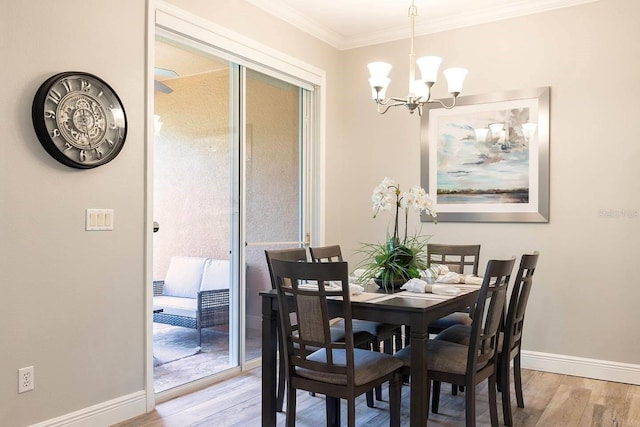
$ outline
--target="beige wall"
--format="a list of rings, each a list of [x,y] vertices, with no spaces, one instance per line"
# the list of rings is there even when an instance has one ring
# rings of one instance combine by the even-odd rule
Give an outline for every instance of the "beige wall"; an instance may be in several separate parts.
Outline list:
[[[77,411],[144,389],[144,231],[145,13],[143,2],[66,0],[64,8],[57,2],[28,2],[9,0],[0,16],[0,50],[5,61],[0,73],[4,84],[0,120],[3,137],[0,146],[0,263],[3,309],[0,313],[0,342],[4,349],[0,365],[0,419],[9,426],[22,426]],[[640,5],[634,0],[603,0],[586,5],[419,38],[416,51],[440,53],[449,64],[465,64],[471,72],[464,92],[472,94],[549,85],[551,89],[551,222],[547,224],[430,224],[436,242],[482,242],[482,261],[538,249],[543,254],[528,316],[525,346],[528,350],[638,364],[639,345],[632,335],[640,289],[634,282],[640,217],[604,218],[600,213],[610,208],[638,212],[640,150],[637,143],[640,90],[636,77],[640,63],[633,45],[640,35],[635,16],[640,15]],[[383,235],[386,223],[370,220],[369,198],[372,187],[386,174],[409,186],[419,182],[419,120],[400,110],[377,116],[368,94],[366,62],[382,58],[395,64],[390,94],[404,95],[408,43],[398,42],[340,53],[243,2],[179,0],[174,4],[327,71],[326,205],[327,243],[340,242],[348,255],[361,242]],[[129,118],[129,132],[124,150],[113,162],[94,171],[76,171],[58,164],[39,146],[31,125],[30,112],[34,92],[46,77],[63,70],[83,70],[103,76],[120,94]],[[100,233],[84,233],[84,208],[115,208],[115,231]],[[36,391],[16,395],[17,368],[35,365]]]
[[[631,338],[639,297],[634,260],[640,259],[640,182],[638,172],[640,149],[637,136],[640,130],[640,86],[637,82],[640,60],[636,54],[640,30],[636,18],[640,13],[640,3],[633,0],[603,0],[590,4],[438,34],[416,40],[416,53],[442,55],[446,66],[461,64],[470,70],[464,93],[478,94],[544,86],[551,86],[550,165],[550,222],[546,224],[489,224],[453,223],[425,224],[424,232],[434,234],[433,242],[482,243],[481,261],[539,250],[541,254],[535,287],[530,300],[524,344],[526,350],[636,364],[640,364],[640,340]],[[406,188],[419,182],[419,120],[400,108],[379,117],[369,99],[367,61],[384,60],[394,64],[389,95],[405,96],[409,42],[402,41],[350,51],[343,54],[347,82],[343,94],[345,122],[342,145],[347,168],[335,168],[334,158],[330,158],[328,168],[342,187],[329,187],[327,205],[335,209],[333,216],[341,220],[328,222],[328,240],[356,249],[357,242],[384,237],[385,219],[371,219],[369,198],[372,189],[385,175],[395,178]],[[602,215],[610,210],[624,211],[627,215],[613,218]]]
[[[0,283],[3,307],[0,311],[0,425],[23,426],[71,412],[139,391],[144,388],[144,296],[143,267],[145,154],[145,26],[146,12],[144,2],[65,0],[63,7],[59,2],[26,2],[12,0],[3,2],[0,17],[0,50],[4,59],[0,72],[3,88],[0,122],[3,137],[0,146]],[[49,156],[37,141],[31,122],[31,102],[40,84],[51,75],[68,70],[84,71],[100,76],[114,88],[122,100],[128,119],[128,134],[123,150],[110,164],[91,170],[75,170],[62,165]],[[113,208],[115,229],[111,232],[84,232],[85,208]],[[31,364],[35,367],[35,391],[17,395],[17,369]]]

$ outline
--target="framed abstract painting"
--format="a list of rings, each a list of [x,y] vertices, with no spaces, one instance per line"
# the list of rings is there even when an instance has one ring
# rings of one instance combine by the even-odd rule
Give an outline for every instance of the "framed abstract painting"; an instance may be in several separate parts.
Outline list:
[[[424,106],[421,125],[421,184],[433,198],[439,221],[450,222],[549,222],[549,86],[534,89],[514,91],[493,94],[459,97],[454,109],[446,109],[436,104]]]

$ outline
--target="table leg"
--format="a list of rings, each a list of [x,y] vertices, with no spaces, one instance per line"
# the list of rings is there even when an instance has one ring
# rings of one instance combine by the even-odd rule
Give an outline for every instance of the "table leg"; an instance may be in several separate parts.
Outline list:
[[[326,396],[326,410],[327,426],[332,427],[340,427],[341,423],[340,403],[340,399],[330,396]]]
[[[277,337],[277,311],[272,309],[273,298],[263,297],[262,302],[262,427],[274,427],[276,424],[276,389]]]
[[[426,426],[429,407],[429,394],[427,372],[425,362],[427,355],[427,344],[429,336],[427,329],[421,330],[415,326],[411,328],[410,336],[411,348],[411,377],[410,400],[410,425],[414,427],[418,426],[422,427]]]

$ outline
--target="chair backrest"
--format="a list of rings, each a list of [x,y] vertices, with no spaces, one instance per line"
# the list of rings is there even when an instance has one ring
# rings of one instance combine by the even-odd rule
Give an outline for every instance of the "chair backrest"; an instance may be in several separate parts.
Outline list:
[[[280,260],[291,261],[307,261],[306,249],[302,248],[290,248],[292,249],[269,250],[264,250],[272,286],[272,289],[276,289],[275,279],[273,275],[272,264],[272,260],[276,259]]]
[[[229,289],[230,277],[230,260],[207,259],[205,263],[202,278],[200,289],[201,291],[212,290]]]
[[[446,265],[452,271],[462,274],[470,274],[477,275],[480,249],[480,245],[450,245],[429,243],[427,246],[427,268],[433,264],[439,264]],[[470,273],[465,273],[465,267],[470,267]]]
[[[342,262],[343,258],[341,253],[341,249],[339,245],[333,245],[329,246],[319,247],[314,248],[309,246],[310,257],[313,262]]]
[[[201,290],[203,273],[207,258],[201,257],[179,256],[172,256],[165,278],[163,289],[163,295],[188,298],[197,298],[197,294]]]
[[[499,350],[498,345],[500,328],[503,317],[508,285],[515,260],[515,258],[507,260],[489,260],[480,290],[477,303],[473,312],[467,367],[475,366],[479,370],[495,361]]]
[[[297,368],[308,370],[304,377],[309,377],[308,371],[312,371],[320,377],[331,376],[344,376],[344,381],[348,384],[353,384],[354,372],[353,337],[348,278],[348,267],[346,262],[319,263],[286,261],[271,259],[272,269],[277,289],[282,338],[286,348],[285,357],[290,378],[297,376]],[[344,319],[345,337],[344,342],[333,342],[331,338],[330,319],[327,297],[342,297],[343,303],[338,315]],[[335,350],[344,350],[344,356],[336,357]],[[292,321],[292,317],[287,313],[294,313],[297,321]],[[342,285],[337,287],[329,283],[338,283]],[[312,361],[308,358],[313,353]]]
[[[539,257],[539,253],[537,251],[532,254],[523,254],[520,261],[520,265],[514,283],[511,295],[506,318],[504,325],[503,352],[509,353],[509,358],[511,351],[520,347],[522,335],[525,312],[533,281],[533,277]]]

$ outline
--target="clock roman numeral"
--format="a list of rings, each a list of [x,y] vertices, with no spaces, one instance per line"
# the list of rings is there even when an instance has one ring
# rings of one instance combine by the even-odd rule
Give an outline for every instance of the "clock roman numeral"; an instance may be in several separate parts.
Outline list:
[[[65,79],[61,82],[67,93],[71,92],[72,89],[70,81]]]
[[[45,119],[46,118],[51,119],[55,119],[56,115],[55,111],[51,110],[48,110],[44,112]]]
[[[60,104],[59,103],[62,97],[60,93],[53,89],[49,91],[47,98],[56,104]]]

